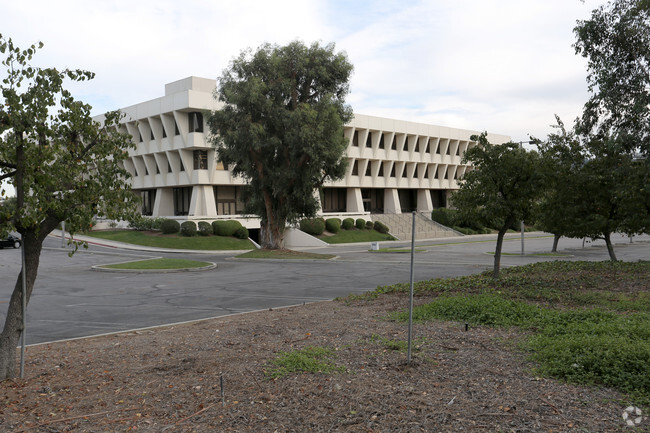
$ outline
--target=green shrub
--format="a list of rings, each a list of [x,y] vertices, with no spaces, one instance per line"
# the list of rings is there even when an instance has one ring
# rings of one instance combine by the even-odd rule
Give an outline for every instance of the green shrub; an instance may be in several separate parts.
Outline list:
[[[139,215],[137,215],[129,220],[129,226],[133,229],[137,231],[161,230],[161,225],[165,218],[157,217],[159,218],[155,218]]]
[[[184,221],[180,226],[180,233],[182,236],[191,237],[196,235],[197,233],[197,226],[195,222],[193,221]]]
[[[321,218],[315,218],[313,219],[305,219],[301,220],[299,226],[300,230],[311,235],[315,236],[322,235],[325,230],[325,221]]]
[[[242,227],[241,223],[236,220],[220,220],[212,222],[213,232],[214,234],[220,236],[233,236],[238,228]]]
[[[211,224],[207,222],[201,220],[198,224],[198,233],[202,236],[208,236],[212,234],[213,234],[213,229]]]
[[[373,226],[374,230],[378,231],[379,233],[386,234],[390,231],[389,230],[388,226],[387,226],[380,221],[375,221]]]
[[[431,216],[432,220],[447,227],[451,227],[462,233],[467,234],[483,233],[486,229],[483,223],[475,217],[461,214],[457,210],[444,208],[433,209]],[[465,229],[470,229],[471,233],[465,233]],[[458,227],[462,228],[459,231]]]
[[[353,218],[346,218],[342,221],[342,225],[341,227],[345,230],[349,230],[353,228],[355,224],[355,222]]]
[[[340,230],[341,226],[341,220],[338,218],[330,218],[325,220],[325,226],[327,231],[331,233],[336,233]]]
[[[441,224],[445,226],[450,227],[457,225],[460,225],[456,221],[456,217],[457,211],[445,208],[437,208],[432,211],[431,216],[432,220]]]
[[[366,221],[365,225],[365,229],[370,230],[372,230],[374,228],[374,224],[373,221]]]
[[[355,225],[357,229],[362,230],[364,229],[366,225],[366,221],[363,219],[360,218],[355,220]]]
[[[163,234],[171,234],[178,233],[180,229],[180,224],[178,221],[171,219],[164,219],[161,224],[160,229],[161,230]]]
[[[239,239],[248,239],[249,235],[249,233],[248,229],[242,226],[243,227],[240,227],[235,231],[234,236],[235,237]]]

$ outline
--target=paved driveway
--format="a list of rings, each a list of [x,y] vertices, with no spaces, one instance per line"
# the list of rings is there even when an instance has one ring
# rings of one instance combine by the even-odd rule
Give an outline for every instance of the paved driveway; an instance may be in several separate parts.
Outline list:
[[[28,309],[27,340],[29,344],[192,320],[331,299],[338,296],[368,291],[379,285],[409,281],[409,253],[370,253],[367,245],[334,246],[310,251],[334,253],[340,257],[334,261],[249,261],[232,259],[228,253],[155,253],[94,246],[69,258],[57,238],[48,238],[42,255],[39,273]],[[415,280],[463,275],[481,272],[493,266],[494,235],[461,239],[418,242],[418,248],[425,250],[415,255]],[[152,256],[170,256],[217,262],[217,269],[201,272],[159,273],[113,273],[92,271],[90,266]],[[20,250],[0,250],[0,321],[4,323],[7,303],[20,268]],[[606,260],[608,254],[601,243],[588,244],[582,249],[582,240],[562,240],[560,244],[561,251],[571,256],[561,260]],[[617,254],[621,260],[650,259],[650,236],[638,237],[632,245],[627,238],[617,237]],[[527,234],[526,253],[550,251],[552,238],[538,234]],[[505,255],[502,260],[503,267],[543,260],[555,260],[557,257]],[[520,253],[520,237],[511,234],[504,246],[504,253]],[[389,244],[408,246],[407,242]]]

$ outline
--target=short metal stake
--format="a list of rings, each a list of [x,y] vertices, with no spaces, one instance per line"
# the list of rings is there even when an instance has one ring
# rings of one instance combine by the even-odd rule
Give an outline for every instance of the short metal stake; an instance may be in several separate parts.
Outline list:
[[[224,381],[223,376],[220,376],[220,390],[222,402],[222,406],[226,407],[225,406],[225,398],[224,385]]]

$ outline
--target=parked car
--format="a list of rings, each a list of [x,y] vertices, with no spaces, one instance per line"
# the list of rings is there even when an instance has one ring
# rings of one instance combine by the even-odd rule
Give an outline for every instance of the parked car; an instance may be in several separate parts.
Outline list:
[[[19,237],[9,234],[6,238],[2,239],[0,239],[0,248],[11,247],[15,248],[19,248],[21,245],[21,240]]]

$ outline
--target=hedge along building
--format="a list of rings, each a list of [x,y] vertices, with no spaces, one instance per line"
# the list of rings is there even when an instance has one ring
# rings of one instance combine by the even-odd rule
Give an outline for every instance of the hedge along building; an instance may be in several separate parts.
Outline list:
[[[207,138],[208,130],[203,113],[219,108],[219,103],[212,97],[217,81],[198,77],[189,77],[166,85],[163,97],[120,109],[126,115],[120,128],[131,134],[137,145],[125,162],[125,167],[132,175],[132,189],[142,197],[142,215],[198,220],[239,219],[249,228],[260,227],[257,218],[243,218],[244,205],[240,199],[240,192],[245,183],[243,179],[232,176],[230,171],[219,162]],[[347,155],[349,162],[345,178],[326,184],[320,193],[322,214],[326,215],[347,216],[363,215],[398,214],[414,211],[430,213],[435,207],[446,207],[448,196],[458,187],[458,181],[469,167],[461,163],[464,151],[478,144],[469,137],[479,132],[355,114],[353,120],[345,126],[344,132],[349,141]],[[510,141],[508,136],[489,134],[489,140],[495,144]]]

